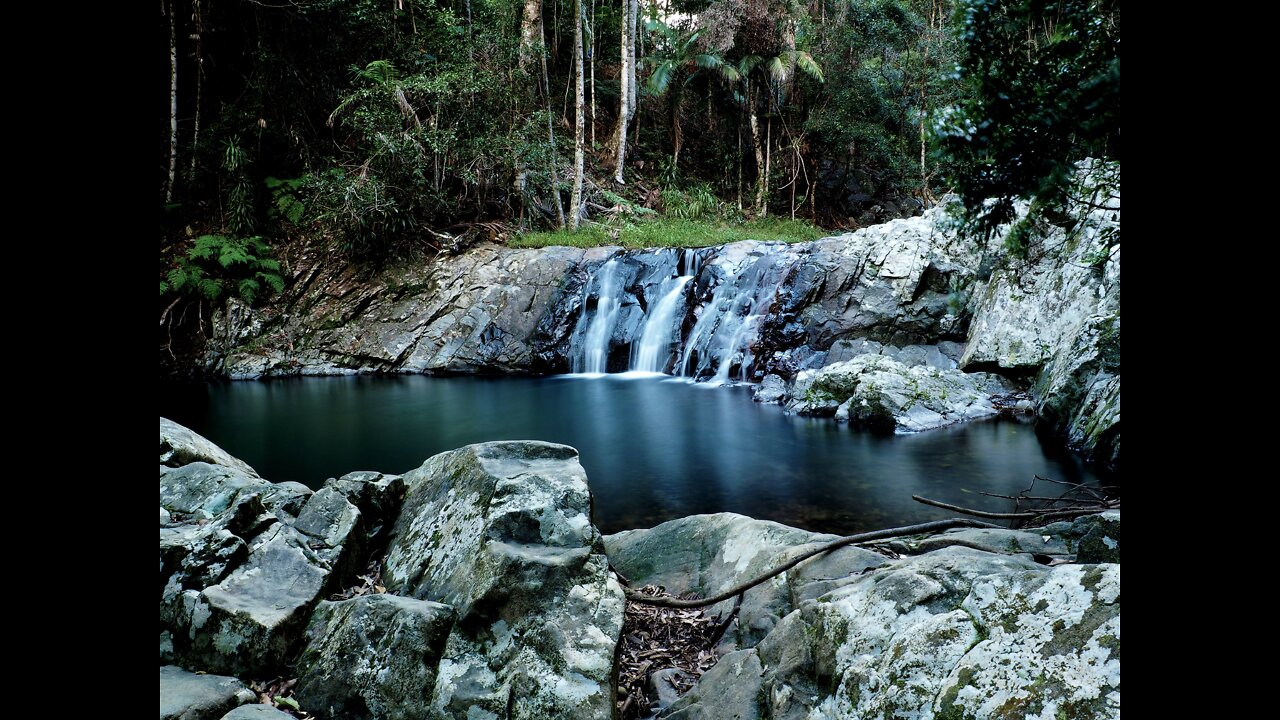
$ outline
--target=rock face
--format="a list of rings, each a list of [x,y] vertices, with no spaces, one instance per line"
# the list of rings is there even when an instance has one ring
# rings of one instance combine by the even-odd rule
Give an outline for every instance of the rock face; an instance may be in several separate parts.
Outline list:
[[[454,610],[446,605],[380,593],[342,601],[319,603],[307,631],[306,647],[298,663],[299,681],[295,695],[303,706],[323,717],[362,719],[410,720],[421,716],[432,695],[444,645],[454,621]]]
[[[385,559],[384,575],[389,591],[453,606],[459,618],[446,643],[431,706],[432,717],[469,718],[474,716],[524,718],[600,718],[612,714],[611,667],[621,628],[624,601],[620,586],[610,572],[601,539],[590,520],[590,494],[575,449],[537,441],[478,444],[436,456],[405,477],[409,492]]]
[[[740,649],[723,656],[690,692],[670,706],[661,717],[685,720],[729,718],[852,719],[872,717],[951,718],[1059,717],[1119,718],[1119,564],[1069,564],[1049,567],[1034,562],[1031,553],[1048,551],[1068,560],[1073,538],[1104,519],[1084,523],[1058,523],[1038,531],[962,530],[909,543],[908,551],[923,553],[891,560],[862,549],[845,548],[877,558],[870,564],[858,555],[820,557],[821,570],[801,563],[781,583],[789,589],[772,607],[781,613],[762,636],[740,633]],[[724,514],[691,518],[607,538],[617,568],[635,582],[672,581],[670,567],[680,567],[687,579],[713,574],[715,586],[731,584],[758,573],[752,564],[768,567],[822,536]],[[746,592],[743,619],[753,593],[779,597],[767,584]],[[748,547],[759,551],[743,564],[730,562]],[[695,540],[692,546],[662,540],[669,536]]]
[[[228,467],[250,477],[258,477],[257,472],[247,464],[231,455],[207,439],[185,427],[164,418],[160,418],[160,464],[174,467],[178,467],[194,462],[201,462]]]
[[[652,528],[602,537],[590,522],[591,498],[575,449],[543,442],[488,442],[437,455],[403,477],[361,471],[330,480],[314,494],[251,475],[205,440],[200,456],[225,461],[161,465],[161,717],[178,719],[280,717],[280,711],[251,703],[255,695],[235,677],[189,673],[206,669],[244,677],[297,676],[296,697],[303,709],[319,717],[539,720],[608,718],[614,714],[614,664],[625,601],[609,561],[635,584],[661,584],[671,592],[719,593],[831,538],[730,513],[683,518]],[[662,717],[683,719],[908,717],[939,720],[1020,717],[1119,718],[1119,512],[1111,512],[1029,530],[967,529],[890,543],[901,557],[850,546],[816,557],[746,592],[735,623],[721,643],[722,657],[683,698],[662,697]],[[321,600],[349,583],[379,547],[385,547],[383,588],[345,600]],[[731,600],[711,612],[730,611]]]
[[[177,467],[160,465],[160,576],[161,660],[233,674],[264,674],[280,669],[296,652],[302,631],[322,594],[347,582],[356,570],[366,542],[362,513],[340,490],[328,486],[315,493],[291,484],[276,485],[238,468],[247,466],[189,430],[161,420],[161,457],[166,459],[166,437],[196,437],[205,443],[204,455],[232,460],[218,465],[196,461]]]
[[[256,696],[245,684],[233,677],[192,673],[175,666],[160,666],[160,720],[217,720],[239,705],[255,701]]]
[[[435,457],[404,477],[361,471],[330,480],[314,494],[289,484],[277,485],[243,471],[244,465],[204,439],[200,456],[223,460],[223,464],[195,461],[160,468],[161,542],[160,661],[190,668],[256,677],[297,674],[296,696],[305,710],[326,717],[377,718],[599,718],[613,713],[613,661],[621,629],[624,603],[621,587],[609,569],[601,537],[591,522],[591,495],[575,449],[537,441],[477,444]],[[332,603],[321,599],[350,585],[374,551],[385,549],[383,589]],[[199,437],[167,421],[162,423],[162,459],[175,462],[164,437]],[[167,674],[186,682],[187,672],[162,669],[162,712],[177,687]],[[173,717],[219,717],[233,706],[213,706],[206,714]],[[175,714],[194,704],[184,699]]]
[[[1008,258],[986,283],[974,288],[972,306],[974,317],[961,367],[972,368],[998,368],[1034,373],[1032,392],[1040,416],[1073,447],[1092,459],[1119,468],[1120,374],[1120,286],[1119,191],[1111,198],[1104,192],[1099,206],[1079,211],[1078,224],[1070,234],[1058,227],[1047,228],[1044,249],[1025,259]]]

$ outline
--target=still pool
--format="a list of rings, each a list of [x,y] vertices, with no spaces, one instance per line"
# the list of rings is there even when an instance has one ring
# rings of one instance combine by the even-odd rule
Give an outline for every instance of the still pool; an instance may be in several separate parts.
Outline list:
[[[595,522],[604,533],[646,527],[689,514],[730,511],[818,531],[844,534],[947,517],[951,514],[911,501],[912,493],[983,510],[1008,510],[1011,503],[981,493],[1017,494],[1036,476],[1087,483],[1099,481],[1075,456],[1038,437],[1030,425],[1008,419],[973,423],[913,435],[875,436],[827,420],[787,416],[781,408],[753,403],[749,388],[696,385],[664,376],[612,376],[599,377],[493,378],[404,376],[324,378],[162,386],[160,414],[203,434],[274,481],[295,480],[317,488],[325,479],[360,469],[403,474],[434,454],[475,442],[533,438],[577,447],[595,498]]]

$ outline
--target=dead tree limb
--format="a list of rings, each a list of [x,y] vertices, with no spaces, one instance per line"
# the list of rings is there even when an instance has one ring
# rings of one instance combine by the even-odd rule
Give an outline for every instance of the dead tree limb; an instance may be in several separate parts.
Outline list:
[[[980,527],[989,528],[998,527],[988,523],[962,518],[935,521],[847,536],[831,541],[804,553],[763,574],[711,597],[698,599],[682,599],[671,597],[656,597],[639,593],[626,588],[626,598],[633,602],[663,607],[684,608],[699,608],[713,605],[733,597],[782,573],[811,558],[849,545],[964,527]]]
[[[916,495],[912,495],[913,500],[928,505],[960,513],[988,519],[1028,520],[1037,518],[1060,517],[1070,517],[1093,514],[1120,507],[1118,501],[1113,504],[1109,502],[1095,507],[1083,508],[1069,508],[1039,511],[1004,513],[981,511],[926,498]]]

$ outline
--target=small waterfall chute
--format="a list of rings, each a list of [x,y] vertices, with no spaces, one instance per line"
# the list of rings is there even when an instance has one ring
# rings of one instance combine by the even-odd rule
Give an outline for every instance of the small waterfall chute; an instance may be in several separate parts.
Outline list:
[[[599,273],[588,283],[579,321],[579,329],[587,322],[586,330],[574,344],[573,353],[573,373],[599,374],[606,373],[612,336],[622,302],[622,285],[618,272],[620,263],[614,259],[606,262]],[[593,286],[597,301],[588,324],[588,306]]]
[[[632,370],[641,372],[660,373],[664,371],[672,355],[672,344],[678,343],[680,323],[676,323],[677,311],[682,305],[685,288],[693,276],[687,275],[669,279],[663,283],[660,300],[653,305],[646,318]]]

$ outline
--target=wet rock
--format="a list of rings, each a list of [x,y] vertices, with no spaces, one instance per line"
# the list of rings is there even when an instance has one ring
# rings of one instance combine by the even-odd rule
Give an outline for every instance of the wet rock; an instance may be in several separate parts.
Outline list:
[[[769,404],[780,404],[786,399],[787,387],[786,382],[778,375],[771,374],[766,376],[754,391],[753,401]]]
[[[160,666],[160,720],[216,720],[235,707],[256,700],[254,693],[237,678],[216,675],[191,673],[175,666]]]
[[[883,355],[861,355],[820,369],[801,371],[789,391],[788,410],[804,415],[835,416],[837,420],[868,429],[890,432],[918,432],[956,423],[995,415],[998,411],[991,397],[1012,390],[1008,382],[996,375],[939,369],[922,362],[909,366]]]
[[[384,578],[389,591],[454,606],[459,618],[448,638],[438,673],[430,713],[432,717],[467,718],[483,712],[504,718],[600,718],[612,714],[611,669],[621,627],[624,601],[621,588],[609,571],[600,537],[590,520],[591,496],[576,451],[566,446],[535,442],[499,442],[474,445],[436,456],[403,477],[409,489],[384,562]]]
[[[379,593],[337,602],[320,602],[308,626],[306,645],[298,662],[299,683],[294,694],[304,709],[319,717],[402,720],[425,717],[436,680],[436,670],[455,616],[452,608],[442,604]]]

